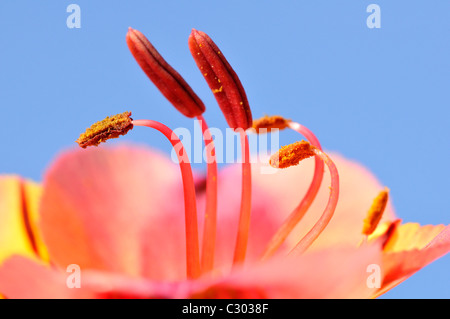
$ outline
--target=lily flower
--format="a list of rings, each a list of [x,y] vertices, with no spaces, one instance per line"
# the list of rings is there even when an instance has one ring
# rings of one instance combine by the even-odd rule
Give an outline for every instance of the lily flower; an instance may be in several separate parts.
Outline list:
[[[212,177],[192,170],[180,141],[166,125],[150,120],[133,120],[130,111],[110,117],[91,126],[76,142],[84,149],[70,149],[63,152],[52,162],[40,185],[17,176],[0,176],[0,295],[6,298],[371,298],[379,296],[450,250],[450,226],[403,223],[394,213],[387,189],[365,167],[338,154],[325,152],[314,134],[301,124],[276,116],[252,121],[248,104],[240,109],[236,97],[243,96],[240,82],[224,58],[207,58],[221,52],[204,33],[193,31],[193,48],[208,45],[209,51],[201,52],[200,66],[220,71],[229,77],[221,91],[227,93],[218,99],[226,118],[236,120],[230,127],[240,129],[243,145],[248,132],[262,134],[272,128],[296,130],[307,139],[283,147],[263,163],[250,164],[248,150],[243,146],[244,165],[229,165],[215,175],[215,187],[205,188]],[[157,68],[148,76],[157,83],[166,83],[162,92],[176,108],[177,95],[195,100],[179,108],[180,112],[195,111],[185,115],[198,118],[204,110],[183,82],[171,80],[180,76],[133,29],[127,38],[129,46],[144,43],[137,59],[147,68]],[[178,167],[168,157],[146,147],[130,145],[92,147],[143,126],[159,130],[178,151]],[[278,170],[273,174],[264,174],[262,168],[270,164]],[[214,212],[214,224],[208,221],[208,212]],[[211,198],[218,199],[211,210]],[[183,90],[171,90],[180,84]]]

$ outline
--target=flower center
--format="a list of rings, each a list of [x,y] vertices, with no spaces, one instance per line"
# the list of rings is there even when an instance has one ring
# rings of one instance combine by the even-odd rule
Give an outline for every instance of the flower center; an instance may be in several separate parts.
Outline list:
[[[296,225],[306,213],[317,194],[323,178],[324,164],[328,166],[331,176],[330,198],[323,214],[311,230],[297,245],[292,252],[301,253],[309,247],[325,228],[333,215],[339,195],[339,176],[333,162],[322,150],[318,139],[308,128],[279,116],[265,117],[259,120],[253,121],[250,108],[245,91],[236,73],[226,59],[222,52],[209,36],[203,32],[193,29],[188,41],[190,51],[198,67],[213,93],[230,127],[240,134],[242,152],[242,188],[240,212],[233,261],[233,265],[242,264],[245,260],[249,234],[251,210],[251,169],[248,138],[246,130],[253,126],[255,132],[259,134],[274,128],[280,129],[291,128],[301,134],[308,140],[295,143],[284,147],[271,158],[271,165],[280,168],[286,168],[297,164],[307,157],[315,156],[315,167],[313,179],[304,197],[282,225],[269,243],[261,258],[265,259],[273,255]],[[203,103],[177,71],[168,64],[143,34],[129,27],[126,39],[129,49],[141,68],[160,91],[184,116],[197,119],[202,130],[208,158],[206,190],[206,202],[201,259],[199,249],[195,187],[191,167],[185,151],[179,138],[166,126],[158,122],[149,120],[132,120],[130,111],[106,119],[91,126],[76,142],[83,148],[90,146],[97,146],[108,139],[124,135],[135,126],[147,126],[160,131],[172,144],[174,148],[182,151],[177,153],[183,181],[185,209],[186,250],[187,278],[195,278],[213,269],[217,222],[217,167],[213,140],[202,115],[205,110]]]

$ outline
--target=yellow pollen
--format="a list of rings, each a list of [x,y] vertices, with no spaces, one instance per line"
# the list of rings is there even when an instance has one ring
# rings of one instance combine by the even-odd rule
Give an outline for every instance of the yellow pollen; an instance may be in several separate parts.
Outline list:
[[[223,91],[223,86],[219,86],[221,87],[218,89],[213,89],[212,92],[214,93],[218,93]]]
[[[263,117],[253,121],[253,127],[256,131],[257,133],[266,132],[271,129],[275,128],[281,130],[287,128],[290,121],[280,116],[274,115],[276,116],[267,116],[267,115]],[[267,129],[265,130],[264,130],[260,132],[261,129]]]
[[[387,204],[389,195],[389,190],[387,187],[382,191],[378,195],[374,200],[370,209],[367,214],[366,218],[364,219],[363,224],[362,234],[368,235],[372,234],[375,230],[382,216]]]
[[[307,142],[302,140],[302,141],[298,142],[282,147],[279,151],[271,156],[270,161],[270,165],[275,168],[287,168],[291,166],[297,165],[301,160],[311,157],[315,155],[314,151],[314,147]]]
[[[125,112],[109,117],[107,117],[103,120],[95,123],[83,133],[80,136],[76,141],[80,147],[85,148],[88,146],[98,146],[100,143],[112,138],[116,138],[121,135],[125,135],[129,130],[133,128],[132,120],[131,116],[131,112]]]

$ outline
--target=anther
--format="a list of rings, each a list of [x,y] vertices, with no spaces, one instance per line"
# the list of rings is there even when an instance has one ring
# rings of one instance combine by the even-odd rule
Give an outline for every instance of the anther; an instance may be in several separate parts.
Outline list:
[[[174,107],[184,115],[191,118],[201,115],[205,110],[205,106],[201,100],[183,78],[161,55],[144,35],[136,29],[129,28],[126,39],[129,49],[137,62],[149,78],[165,97],[171,102]]]
[[[273,129],[277,129],[282,130],[289,127],[289,124],[290,120],[286,119],[281,116],[276,115],[274,116],[267,116],[267,115],[263,117],[253,121],[253,126],[252,126],[258,134],[261,133],[266,133],[268,130]]]
[[[389,190],[387,187],[382,191],[378,195],[374,200],[370,209],[367,214],[366,218],[364,219],[363,224],[362,234],[367,235],[367,236],[373,233],[377,226],[382,216],[387,204],[389,195]]]
[[[103,120],[95,123],[83,133],[80,136],[76,141],[80,147],[85,148],[89,146],[98,146],[101,142],[105,142],[106,140],[114,138],[118,138],[119,136],[124,135],[133,128],[133,125],[131,116],[131,112],[126,112],[109,117],[107,117]]]
[[[315,154],[313,150],[314,146],[313,146],[308,142],[304,141],[300,141],[283,147],[277,152],[271,156],[270,161],[270,165],[275,168],[287,168],[298,164],[304,159],[314,156]]]
[[[230,128],[235,130],[239,128],[245,130],[252,126],[252,115],[245,91],[241,82],[238,76],[217,46],[209,36],[204,32],[193,29],[188,40],[189,49],[198,67],[204,76],[206,81],[213,93],[223,113]]]

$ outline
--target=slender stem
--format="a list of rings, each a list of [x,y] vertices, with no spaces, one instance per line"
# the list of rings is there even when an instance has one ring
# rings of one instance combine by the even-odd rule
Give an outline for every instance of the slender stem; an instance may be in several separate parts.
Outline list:
[[[321,158],[315,155],[315,166],[314,175],[308,190],[307,192],[297,207],[295,208],[277,231],[270,241],[261,257],[263,260],[268,258],[273,255],[304,216],[311,205],[319,190],[323,178],[324,168],[324,164]],[[310,144],[321,150],[322,150],[320,143],[315,135],[307,128],[299,123],[289,122],[289,127],[301,134],[307,139]]]
[[[326,207],[322,215],[313,227],[300,241],[289,254],[300,254],[307,250],[311,245],[319,236],[326,227],[331,219],[333,215],[337,205],[339,194],[339,175],[337,169],[335,165],[329,157],[319,149],[313,149],[314,153],[321,158],[328,167],[330,172],[331,178],[330,194],[328,202]]]
[[[244,130],[239,130],[240,134],[242,158],[242,185],[241,204],[238,231],[234,255],[234,265],[242,263],[245,259],[249,233],[251,210],[251,168],[249,150],[249,143],[247,135]]]
[[[197,117],[197,118],[202,130],[205,145],[207,161],[206,193],[206,206],[205,211],[203,236],[201,260],[201,266],[204,273],[211,271],[214,265],[214,260],[216,236],[217,222],[217,166],[214,142],[208,128],[207,124],[202,115]]]
[[[178,152],[176,152],[178,157],[183,183],[185,210],[186,245],[186,256],[187,278],[196,278],[200,276],[201,272],[199,257],[199,250],[197,217],[196,200],[194,181],[190,163],[185,157],[186,153],[178,136],[169,128],[163,124],[152,120],[134,120],[132,125],[149,127],[160,131],[171,143],[174,148],[182,151],[183,156]]]

